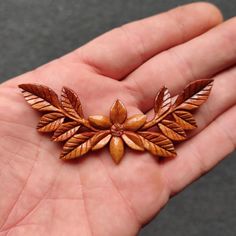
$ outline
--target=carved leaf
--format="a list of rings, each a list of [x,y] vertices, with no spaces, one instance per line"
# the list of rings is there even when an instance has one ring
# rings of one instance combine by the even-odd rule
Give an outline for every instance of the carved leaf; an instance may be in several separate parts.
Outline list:
[[[134,133],[134,132],[125,131],[123,135],[122,134],[122,138],[127,145],[132,149],[140,151],[143,151],[144,150],[144,146],[142,140],[142,139],[139,135]]]
[[[132,131],[135,131],[142,127],[146,121],[146,115],[138,114],[136,115],[134,115],[130,117],[125,121],[124,125],[124,129]]]
[[[158,125],[160,129],[163,133],[165,135],[172,140],[178,141],[185,140],[186,138],[186,134],[184,130],[176,122],[168,120],[163,120],[162,122],[158,124]]]
[[[61,102],[64,110],[71,116],[79,120],[84,117],[82,109],[82,106],[80,101],[76,93],[70,89],[66,87],[63,87],[61,97]]]
[[[109,147],[110,153],[115,163],[118,164],[120,162],[124,155],[124,144],[122,138],[114,136],[113,136],[110,141],[110,143]]]
[[[206,101],[209,95],[213,84],[213,80],[198,80],[189,84],[177,98],[174,104],[175,109],[191,110],[196,109],[202,104]]]
[[[67,141],[63,148],[63,151],[61,155],[61,158],[65,160],[77,158],[85,154],[94,146],[101,140],[106,136],[107,136],[108,132],[104,131],[106,132],[85,132],[78,134],[74,135],[72,138]]]
[[[32,107],[33,108],[40,111],[47,111],[51,112],[60,110],[60,103],[57,95],[54,91],[47,87],[42,85],[34,84],[22,84],[18,86],[22,89],[22,92],[25,99]]]
[[[124,105],[120,100],[116,100],[116,101],[111,108],[110,113],[110,118],[113,124],[114,123],[118,123],[122,124],[126,119],[127,117],[127,113],[126,109]]]
[[[159,133],[153,132],[146,131],[142,132],[138,132],[138,133],[142,138],[143,144],[145,149],[152,153],[153,155],[165,157],[174,157],[176,154],[173,144],[168,138],[163,135]]]
[[[68,122],[61,124],[58,128],[54,133],[53,137],[52,138],[53,141],[64,141],[70,138],[71,137],[79,130],[80,126],[77,122],[73,121],[72,122]]]
[[[183,129],[187,130],[191,130],[197,128],[197,125],[195,120],[192,114],[186,111],[176,111],[173,113],[173,117],[175,118],[177,124],[179,124]]]
[[[90,124],[95,127],[102,129],[107,129],[111,127],[112,125],[109,118],[105,116],[100,115],[96,115],[94,116],[89,116],[88,121],[89,119]]]
[[[84,154],[89,151],[92,146],[91,144],[91,140],[90,140],[95,134],[95,132],[86,132],[78,134],[75,135],[67,141],[63,147],[63,149],[60,158],[65,159],[72,159],[80,156]]]
[[[62,113],[52,112],[54,113],[49,113],[42,116],[37,126],[37,130],[41,132],[52,132],[54,131],[63,123],[64,119],[64,115]]]
[[[158,117],[162,115],[170,109],[171,105],[171,99],[170,94],[167,88],[165,87],[163,87],[159,92],[156,97],[155,100],[154,106],[154,110]]]

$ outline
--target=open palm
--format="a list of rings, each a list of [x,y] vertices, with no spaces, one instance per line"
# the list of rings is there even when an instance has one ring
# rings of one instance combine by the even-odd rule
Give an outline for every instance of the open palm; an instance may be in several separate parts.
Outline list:
[[[236,132],[236,98],[235,94],[236,78],[236,30],[235,32],[236,20],[232,19],[222,24],[222,16],[216,8],[206,3],[197,3],[178,8],[165,13],[119,27],[107,33],[69,54],[28,73],[8,81],[0,86],[0,207],[0,235],[57,235],[84,236],[89,235],[104,236],[109,235],[118,236],[135,235],[143,225],[147,222],[167,203],[168,199],[214,166],[235,148]],[[156,158],[147,153],[137,153],[127,150],[124,158],[119,165],[114,164],[107,150],[91,153],[77,161],[67,162],[58,159],[61,149],[61,144],[50,142],[47,136],[39,134],[35,129],[39,116],[25,102],[16,85],[23,83],[39,83],[51,87],[58,93],[64,85],[71,88],[78,93],[84,108],[85,115],[108,114],[110,107],[117,98],[123,101],[130,115],[142,112],[149,115],[156,93],[163,85],[167,86],[173,95],[181,91],[185,85],[192,80],[213,77],[215,81],[210,98],[199,110],[195,117],[199,126],[190,139],[177,147],[178,156],[170,161],[159,163]]]

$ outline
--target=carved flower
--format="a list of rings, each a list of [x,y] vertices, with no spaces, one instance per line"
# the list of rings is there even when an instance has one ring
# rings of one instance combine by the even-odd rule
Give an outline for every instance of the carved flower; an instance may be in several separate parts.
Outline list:
[[[117,100],[111,108],[110,113],[110,118],[105,116],[100,115],[90,116],[88,119],[91,125],[97,128],[105,130],[109,130],[106,136],[97,143],[92,149],[93,150],[101,149],[107,144],[109,143],[109,147],[111,155],[115,162],[119,163],[122,158],[124,154],[124,142],[131,148],[135,150],[142,151],[144,150],[144,146],[141,138],[138,134],[134,133],[143,126],[146,121],[146,115],[140,114],[134,115],[128,118],[127,117],[127,111],[125,107],[120,100]]]

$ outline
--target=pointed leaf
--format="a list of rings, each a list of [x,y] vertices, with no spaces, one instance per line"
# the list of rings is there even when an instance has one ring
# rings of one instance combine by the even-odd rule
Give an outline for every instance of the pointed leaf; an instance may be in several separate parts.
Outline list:
[[[142,140],[142,139],[139,135],[134,133],[134,132],[125,131],[123,135],[122,134],[122,138],[127,145],[132,149],[140,151],[143,151],[144,150],[144,146]]]
[[[125,107],[123,103],[119,100],[117,100],[113,105],[111,108],[110,113],[110,118],[112,122],[113,123],[117,123],[121,124],[126,120],[127,116],[127,112]]]
[[[49,112],[55,111],[59,111],[60,109],[60,103],[57,94],[51,89],[45,86],[36,84],[22,84],[18,87],[22,89],[22,92],[25,99],[32,107],[33,108],[40,111],[51,111]]]
[[[37,126],[37,130],[41,132],[52,132],[54,131],[63,123],[64,119],[64,115],[62,113],[52,112],[54,113],[49,113],[42,116]]]
[[[83,115],[82,106],[80,101],[76,93],[70,89],[66,87],[63,87],[61,97],[61,101],[63,109],[71,116],[79,120],[84,117]]]
[[[154,106],[154,110],[158,117],[162,115],[170,109],[171,105],[171,99],[170,94],[167,88],[165,87],[163,87],[159,92],[156,97],[155,100]]]
[[[143,145],[144,143],[144,148],[153,154],[153,155],[165,157],[174,157],[176,154],[173,144],[168,138],[163,135],[159,133],[153,132],[145,131],[143,132],[138,132],[138,134],[142,137]]]
[[[135,131],[142,127],[146,121],[146,115],[138,114],[136,115],[134,115],[127,119],[124,124],[124,129],[126,130]]]
[[[71,137],[79,130],[80,126],[77,122],[73,121],[72,122],[68,122],[61,124],[58,128],[54,133],[53,137],[52,138],[53,141],[64,141],[70,138]]]
[[[186,134],[185,132],[176,122],[167,120],[163,120],[162,122],[158,124],[158,125],[160,129],[163,133],[165,135],[172,140],[178,141],[185,140],[186,138]]]
[[[83,155],[88,152],[91,148],[92,146],[91,142],[91,138],[97,133],[93,132],[85,132],[83,133],[77,134],[75,135],[67,141],[63,147],[63,150],[61,154],[61,158],[65,160],[72,159],[76,158]]]
[[[66,142],[63,148],[63,151],[61,155],[61,158],[65,160],[77,158],[85,154],[102,139],[109,133],[105,131],[101,131],[103,132],[86,132],[74,135],[73,137]]]
[[[105,116],[100,115],[97,115],[93,116],[89,116],[89,118],[88,119],[91,125],[97,128],[106,129],[110,128],[112,125],[112,123],[111,123],[109,118]]]
[[[174,104],[175,109],[179,109],[190,110],[196,109],[202,104],[206,101],[209,95],[213,84],[213,80],[198,80],[189,84],[184,90],[177,98]]]
[[[123,140],[119,137],[113,136],[110,141],[110,143],[109,147],[110,153],[112,157],[116,164],[118,164],[120,162],[124,155],[124,145]]]
[[[191,130],[197,128],[197,125],[195,120],[192,114],[186,111],[176,111],[173,113],[173,117],[175,118],[177,124],[179,124],[183,129],[187,130]]]

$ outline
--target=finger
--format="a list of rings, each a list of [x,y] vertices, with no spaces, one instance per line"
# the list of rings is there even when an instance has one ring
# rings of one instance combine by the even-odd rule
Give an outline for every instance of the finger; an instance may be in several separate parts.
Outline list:
[[[236,105],[236,98],[235,94],[236,80],[236,66],[221,73],[214,77],[214,82],[212,90],[210,95],[208,99],[204,105],[198,110],[194,116],[197,122],[198,128],[191,132],[190,137],[194,136],[205,128],[215,119],[220,115],[233,106]]]
[[[236,141],[236,105],[215,120],[209,126],[196,136],[187,142],[178,149],[178,154],[177,158],[173,160],[166,163],[162,166],[163,174],[168,181],[168,185],[171,195],[175,194],[181,190],[196,179],[213,168],[216,164],[222,160],[230,153],[235,150]]]
[[[223,72],[214,77],[213,76],[214,81],[212,90],[208,99],[196,112],[194,115],[194,117],[197,123],[198,127],[190,133],[189,132],[188,137],[192,137],[198,133],[211,123],[215,118],[222,114],[222,113],[236,104],[235,88],[236,86],[236,66]],[[154,112],[153,109],[146,114],[151,119]]]
[[[124,82],[124,86],[130,91],[134,101],[138,104],[139,108],[144,112],[148,110],[152,107],[154,98],[161,86],[165,85],[175,94],[189,82],[196,79],[207,78],[233,65],[236,61],[236,43],[235,45],[236,33],[235,29],[236,23],[236,18],[235,18],[218,26],[206,33],[192,40],[160,54],[152,58],[131,74]]]
[[[168,12],[127,24],[117,28],[101,36],[80,48],[67,56],[74,60],[78,58],[93,68],[98,73],[117,79],[121,79],[140,65],[145,61],[154,55],[175,45],[180,44],[203,33],[218,24],[222,21],[222,15],[216,7],[207,3],[195,3],[176,8]]]

